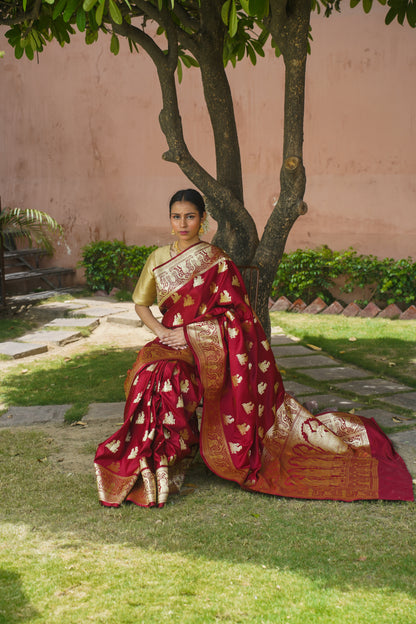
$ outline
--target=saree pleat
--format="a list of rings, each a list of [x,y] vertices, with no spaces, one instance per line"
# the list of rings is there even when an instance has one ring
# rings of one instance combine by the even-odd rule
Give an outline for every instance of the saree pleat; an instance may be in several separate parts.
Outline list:
[[[200,454],[207,466],[220,477],[237,482],[244,489],[287,497],[351,501],[363,499],[414,500],[412,479],[404,463],[375,421],[353,414],[331,411],[314,416],[286,392],[269,343],[260,324],[251,309],[241,276],[231,261],[217,248],[205,243],[200,243],[154,269],[159,304],[165,327],[184,326],[188,348],[178,352],[163,346],[156,340],[145,346],[127,377],[125,422],[121,429],[98,448],[96,459],[96,467],[100,499],[106,505],[119,504],[126,498],[140,505],[164,504],[168,490],[177,490],[198,443],[195,409],[203,394],[203,410],[199,438]]]

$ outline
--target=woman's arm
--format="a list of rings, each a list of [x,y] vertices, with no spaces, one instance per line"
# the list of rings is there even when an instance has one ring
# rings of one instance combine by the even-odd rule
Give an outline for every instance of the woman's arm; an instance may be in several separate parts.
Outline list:
[[[180,349],[186,347],[187,345],[183,328],[181,327],[170,329],[166,327],[155,318],[149,307],[136,304],[135,307],[135,311],[143,322],[159,339],[161,343],[175,349]]]

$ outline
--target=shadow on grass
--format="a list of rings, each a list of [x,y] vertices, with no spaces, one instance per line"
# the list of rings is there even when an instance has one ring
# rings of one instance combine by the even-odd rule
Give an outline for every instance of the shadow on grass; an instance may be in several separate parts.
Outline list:
[[[31,606],[25,593],[23,590],[20,575],[13,571],[8,569],[0,568],[0,624],[17,624],[21,622],[30,621],[39,615],[37,611]]]
[[[414,503],[363,502],[349,503],[288,499],[246,492],[234,484],[217,478],[200,463],[194,465],[187,478],[189,495],[173,497],[164,509],[142,509],[132,505],[125,505],[120,508],[103,508],[98,503],[91,458],[91,473],[87,475],[65,474],[43,459],[49,452],[47,441],[40,433],[21,431],[2,431],[0,435],[0,459],[5,471],[2,488],[2,516],[4,521],[17,525],[23,523],[46,539],[66,540],[66,547],[77,548],[77,544],[114,545],[163,553],[176,553],[196,559],[258,566],[264,568],[300,573],[322,586],[348,591],[355,588],[405,592],[416,597],[416,541]]]

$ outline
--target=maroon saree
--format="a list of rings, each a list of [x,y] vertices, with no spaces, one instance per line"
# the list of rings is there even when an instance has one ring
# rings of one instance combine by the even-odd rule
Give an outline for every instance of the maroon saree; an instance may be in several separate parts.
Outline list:
[[[413,500],[412,479],[404,463],[374,420],[347,413],[327,412],[314,416],[285,391],[272,351],[261,326],[252,312],[241,277],[233,263],[217,248],[207,243],[199,243],[154,269],[158,299],[165,327],[184,326],[188,348],[178,351],[165,347],[156,338],[142,349],[126,381],[127,398],[124,423],[120,430],[99,446],[95,460],[100,501],[105,505],[118,505],[126,499],[144,506],[163,505],[170,491],[178,491],[198,443],[198,430],[195,409],[203,395],[203,410],[199,438],[200,453],[207,466],[220,477],[237,482],[243,488],[269,494],[291,497],[350,501],[364,499]]]

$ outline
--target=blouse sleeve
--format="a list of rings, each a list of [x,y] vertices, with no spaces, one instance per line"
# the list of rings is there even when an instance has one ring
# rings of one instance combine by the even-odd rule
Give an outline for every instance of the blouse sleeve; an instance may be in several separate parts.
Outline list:
[[[149,307],[155,303],[156,297],[156,285],[153,270],[156,265],[155,260],[155,254],[153,251],[148,258],[143,268],[133,293],[132,299],[135,304]]]

